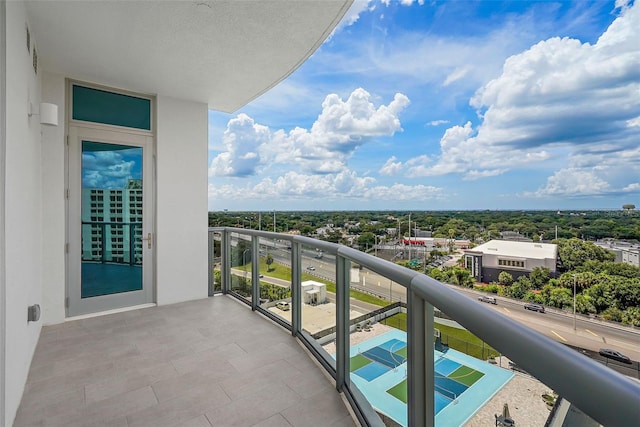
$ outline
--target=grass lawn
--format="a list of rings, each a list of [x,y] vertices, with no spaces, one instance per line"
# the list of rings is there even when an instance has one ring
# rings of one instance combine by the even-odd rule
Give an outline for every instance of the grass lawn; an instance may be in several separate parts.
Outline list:
[[[291,281],[291,269],[288,267],[274,262],[271,266],[271,270],[268,270],[268,267],[265,262],[265,257],[260,257],[260,266],[259,271],[266,276],[276,278],[287,281]],[[390,304],[389,302],[383,299],[355,290],[351,289],[350,292],[351,297],[360,301],[383,307]],[[312,280],[317,282],[324,283],[328,292],[335,294],[336,292],[336,286],[333,282],[319,278],[313,275],[303,272],[301,276],[302,281]],[[251,273],[251,263],[247,263],[246,266],[241,265],[233,268],[242,269],[242,271],[246,267],[248,273]]]
[[[484,374],[469,367],[463,365],[452,373],[448,375],[448,377],[466,385],[469,387],[482,377],[484,376]]]
[[[406,360],[407,356],[407,348],[406,346],[394,352],[394,354],[404,357]]]
[[[406,404],[408,399],[407,398],[407,381],[406,379],[404,380],[388,390],[387,389],[387,393],[388,393],[400,400],[404,403]]]
[[[467,330],[453,327],[437,323],[435,327],[441,331],[443,342],[448,344],[450,348],[452,348],[477,358],[482,359],[486,359],[488,352],[496,356],[500,353],[489,346],[480,339]],[[406,332],[406,313],[399,313],[381,321],[384,324]]]
[[[350,358],[350,371],[353,372],[362,367],[367,365],[372,362],[366,357],[360,354],[358,354]]]

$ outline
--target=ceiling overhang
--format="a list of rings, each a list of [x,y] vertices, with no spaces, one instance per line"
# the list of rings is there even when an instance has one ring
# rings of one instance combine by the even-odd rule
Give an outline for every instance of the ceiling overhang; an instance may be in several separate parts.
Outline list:
[[[26,5],[30,27],[34,35],[40,63],[47,70],[73,78],[151,94],[157,94],[207,103],[211,109],[232,112],[245,105],[281,81],[300,66],[328,37],[347,11],[353,0],[227,0],[205,1],[28,1]]]

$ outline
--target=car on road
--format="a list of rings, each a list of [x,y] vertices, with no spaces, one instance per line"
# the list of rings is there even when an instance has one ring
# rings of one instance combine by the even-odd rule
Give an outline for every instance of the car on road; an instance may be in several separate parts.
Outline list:
[[[309,266],[308,265],[307,270],[314,271],[317,269],[313,266]]]
[[[540,313],[545,313],[545,311],[544,306],[543,306],[539,304],[531,303],[527,303],[523,305],[526,310],[536,311]]]
[[[479,301],[488,303],[496,305],[497,303],[496,299],[494,297],[486,296],[482,296],[478,297],[478,299]]]
[[[632,363],[631,359],[627,356],[619,352],[612,349],[603,348],[599,350],[599,354],[604,357],[619,361],[625,363],[630,364]]]
[[[276,308],[280,309],[282,311],[289,311],[290,309],[290,303],[285,301],[281,301],[276,304]]]

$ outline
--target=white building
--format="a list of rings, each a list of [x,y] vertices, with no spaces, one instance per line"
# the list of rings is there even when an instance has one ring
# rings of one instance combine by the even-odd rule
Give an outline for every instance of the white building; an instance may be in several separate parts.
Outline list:
[[[611,239],[603,239],[605,240],[596,241],[595,244],[614,253],[615,257],[615,262],[625,263],[636,267],[640,267],[640,245],[624,241],[618,241]]]
[[[142,263],[142,226],[143,218],[142,187],[138,188],[129,181],[124,189],[82,188],[81,202],[83,231],[82,236],[82,259],[86,261],[101,261],[121,263]]]
[[[208,157],[208,109],[233,112],[269,90],[300,66],[329,36],[351,5],[351,0],[245,2],[241,1],[77,1],[0,1],[0,271],[0,425],[13,425],[42,326],[60,323],[75,316],[140,305],[163,305],[207,297]],[[126,163],[118,153],[124,147],[137,147],[141,153],[141,204],[141,257],[139,290],[83,298],[82,243],[88,231],[82,228],[83,172],[91,168],[93,178],[105,180],[109,172],[126,176]],[[110,164],[86,162],[90,141],[110,150],[96,155]],[[27,308],[37,304],[42,308],[39,320],[27,322]]]
[[[477,281],[486,283],[497,281],[500,272],[505,271],[509,273],[515,278],[528,274],[537,267],[548,267],[552,277],[556,275],[557,255],[557,245],[544,243],[496,240],[495,239],[471,249],[464,251],[465,267],[470,270],[472,275]]]
[[[302,303],[312,305],[322,304],[327,302],[326,291],[326,284],[310,280],[301,283],[302,295]]]

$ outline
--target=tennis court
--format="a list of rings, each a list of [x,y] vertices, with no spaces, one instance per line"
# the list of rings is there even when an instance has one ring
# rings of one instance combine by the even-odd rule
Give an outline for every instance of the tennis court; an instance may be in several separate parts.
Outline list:
[[[407,425],[407,369],[406,360],[407,354],[406,335],[403,331],[392,330],[351,347],[350,359],[351,379],[368,399],[376,410],[390,417],[401,425]],[[435,389],[434,398],[437,426],[458,426],[463,424],[513,377],[513,373],[456,351],[449,349],[445,354],[434,350],[435,361],[434,370]]]

